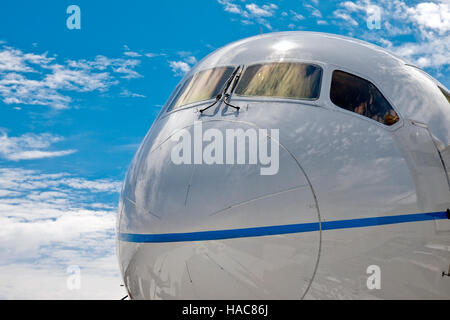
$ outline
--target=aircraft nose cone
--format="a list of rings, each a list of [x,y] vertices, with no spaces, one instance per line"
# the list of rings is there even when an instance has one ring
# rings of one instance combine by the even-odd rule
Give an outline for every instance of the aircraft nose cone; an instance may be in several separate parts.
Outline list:
[[[197,124],[172,132],[160,143],[144,142],[130,169],[122,192],[119,227],[119,259],[130,294],[136,298],[201,298],[205,299],[224,298],[274,298],[297,299],[303,297],[310,285],[318,259],[320,231],[316,230],[319,221],[316,200],[308,180],[300,164],[276,138],[276,132],[266,131],[248,123],[215,120],[202,122],[200,131]],[[307,232],[286,232],[290,225],[314,226]],[[235,134],[232,157],[228,132]],[[238,142],[240,134],[248,135],[240,147]],[[244,163],[239,159],[242,149],[246,153]],[[201,147],[194,139],[202,140]],[[256,149],[256,160],[251,154]],[[264,152],[264,142],[268,150]]]

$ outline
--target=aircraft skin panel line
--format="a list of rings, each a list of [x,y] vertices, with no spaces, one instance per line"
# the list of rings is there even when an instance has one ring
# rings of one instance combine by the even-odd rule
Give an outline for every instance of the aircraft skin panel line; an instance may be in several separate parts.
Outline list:
[[[429,213],[421,213],[400,215],[364,218],[344,220],[326,221],[321,223],[308,223],[284,225],[269,226],[235,229],[205,231],[182,233],[148,234],[119,233],[119,240],[128,242],[145,243],[177,242],[194,241],[201,241],[227,239],[277,235],[325,230],[343,229],[375,226],[402,223],[426,221],[440,219],[449,219],[449,212],[431,212]]]

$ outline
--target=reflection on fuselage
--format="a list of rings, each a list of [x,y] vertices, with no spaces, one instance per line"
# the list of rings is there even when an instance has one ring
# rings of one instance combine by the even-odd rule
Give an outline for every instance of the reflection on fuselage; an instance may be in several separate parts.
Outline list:
[[[140,146],[126,177],[119,206],[118,231],[118,255],[125,286],[133,299],[249,299],[394,298],[450,298],[450,282],[441,274],[450,264],[450,226],[445,212],[450,206],[450,187],[445,169],[445,157],[450,138],[448,128],[447,101],[438,88],[430,79],[404,67],[403,63],[377,49],[336,37],[310,33],[282,33],[252,38],[226,47],[205,58],[181,83],[187,83],[194,74],[219,66],[254,65],[315,56],[323,74],[316,99],[299,99],[232,95],[232,102],[239,110],[226,106],[221,100],[203,113],[197,111],[211,104],[212,99],[189,104],[167,112],[165,107]],[[174,164],[170,154],[178,142],[170,138],[183,129],[195,137],[195,121],[201,121],[204,130],[215,129],[224,136],[227,130],[278,129],[279,171],[273,175],[261,175],[259,164]],[[378,117],[393,111],[398,118],[389,125],[382,119],[375,119],[364,111],[346,110],[333,103],[329,93],[333,71],[356,69],[361,78],[365,74],[393,107]],[[369,266],[378,266],[381,272],[381,288],[372,290],[367,285]],[[271,74],[262,72],[260,80],[242,82],[252,95],[265,86],[256,85]],[[340,43],[349,56],[324,52],[318,49]],[[286,94],[289,90],[279,90],[274,82],[269,81],[263,90]],[[360,55],[381,67],[373,70],[357,61]],[[413,101],[427,101],[423,95],[429,95],[426,115]],[[397,72],[406,85],[403,90],[388,72]],[[288,51],[279,52],[278,41],[289,41]],[[417,100],[411,92],[412,86],[416,90]],[[219,82],[228,80],[221,73]]]

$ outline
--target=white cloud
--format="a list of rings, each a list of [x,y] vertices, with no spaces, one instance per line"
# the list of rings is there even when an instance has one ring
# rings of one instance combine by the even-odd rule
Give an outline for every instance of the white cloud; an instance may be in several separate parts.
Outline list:
[[[389,35],[394,35],[410,33],[413,31],[411,27],[415,28],[421,36],[426,37],[434,32],[443,35],[450,30],[450,5],[448,1],[420,2],[415,5],[410,7],[403,0],[380,0],[373,2],[366,0],[358,0],[356,1],[346,1],[338,5],[343,8],[337,11],[338,13],[350,15],[351,13],[356,14],[357,18],[365,20],[369,15],[373,14],[376,10],[380,10],[380,17],[388,29]],[[408,30],[402,32],[401,29]],[[382,32],[385,30],[379,30]]]
[[[316,8],[309,4],[305,4],[305,7],[309,10],[311,11],[311,15],[317,18],[322,18],[322,13]]]
[[[384,24],[389,36],[393,36],[411,33],[415,35],[418,40],[418,42],[398,43],[389,42],[385,46],[397,54],[403,57],[422,68],[440,69],[450,66],[450,6],[448,2],[441,1],[431,2],[422,2],[410,7],[404,2],[400,0],[395,0],[392,4],[388,2],[384,3],[386,12],[391,21]]]
[[[347,2],[340,3],[340,6],[344,8],[350,12],[360,12],[364,13],[368,16],[374,13],[378,10],[382,11],[382,7],[372,4],[370,1],[366,0],[358,0],[357,2],[345,1]],[[379,13],[382,14],[382,12]]]
[[[124,55],[131,57],[141,57],[142,55],[136,52],[131,51],[128,51],[124,52]]]
[[[146,96],[144,95],[132,92],[126,89],[125,89],[119,94],[124,97],[141,98],[146,98]]]
[[[46,53],[42,54],[26,53],[12,47],[3,45],[0,49],[0,95],[5,104],[45,105],[57,109],[69,108],[72,98],[67,94],[71,91],[80,92],[106,91],[111,86],[119,83],[118,78],[130,79],[143,77],[135,70],[141,61],[135,58],[142,56],[134,51],[127,50],[124,54],[131,58],[110,58],[100,55],[93,60],[82,59],[78,60],[67,60],[63,64],[57,63],[54,57],[49,58]]]
[[[166,56],[166,54],[164,53],[145,53],[144,55],[149,58],[152,58],[160,56]]]
[[[118,300],[126,295],[125,289],[119,286],[122,282],[116,269],[114,274],[107,273],[105,268],[100,266],[90,267],[91,263],[87,262],[86,264],[81,265],[81,286],[80,290],[67,290],[67,282],[69,274],[63,266],[57,267],[52,265],[38,266],[32,263],[26,264],[13,264],[0,266],[0,295],[0,299],[29,300],[29,299],[50,300],[74,300],[105,299]],[[114,255],[106,257],[110,262],[108,269],[118,264]]]
[[[102,71],[107,70],[112,77],[112,73],[121,73],[126,74],[121,78],[138,78],[143,76],[134,70],[140,63],[141,61],[137,59],[110,58],[98,54],[94,60],[90,60],[81,59],[83,60],[73,61],[69,60],[68,63],[69,67],[71,67],[91,72]]]
[[[105,179],[97,180],[88,180],[65,173],[48,174],[33,170],[26,170],[19,168],[0,168],[0,248],[0,298],[5,299],[118,299],[126,295],[120,285],[121,281],[115,255],[115,242],[114,233],[116,206],[109,204],[110,200],[100,201],[103,197],[117,193],[120,186],[119,182]],[[65,270],[72,264],[81,267],[81,290],[69,290],[66,285],[68,275]]]
[[[417,43],[408,43],[395,47],[389,48],[397,54],[409,60],[423,68],[438,68],[445,65],[450,66],[450,35],[444,36],[446,37],[432,39],[428,41]]]
[[[264,17],[269,17],[273,16],[274,12],[278,7],[274,4],[264,5],[260,7],[254,3],[250,3],[252,4],[248,4],[245,6],[248,11],[255,16]]]
[[[449,65],[450,29],[450,3],[446,1],[427,1],[417,2],[409,6],[404,0],[379,0],[375,1],[363,0],[346,1],[339,4],[340,9],[334,11],[334,16],[350,23],[341,27],[347,28],[349,35],[353,35],[359,21],[364,21],[378,9],[380,13],[381,23],[381,29],[376,29],[372,31],[365,30],[360,34],[364,39],[377,42],[399,55],[416,64],[420,67],[438,69]],[[418,40],[404,43],[404,39],[397,40],[397,36],[410,35]],[[365,23],[360,26],[366,27]]]
[[[349,23],[350,25],[354,26],[358,26],[358,22],[354,19],[348,14],[344,12],[341,10],[337,10],[333,13],[336,18],[342,19]]]
[[[343,2],[339,5],[341,6],[352,12],[361,11],[359,10],[363,11],[365,10],[365,6],[360,3],[359,1],[356,3],[350,1],[347,1]]]
[[[76,152],[76,150],[54,151],[53,152],[47,151],[33,150],[31,151],[24,151],[14,154],[10,155],[9,154],[7,159],[10,160],[16,161],[21,160],[29,160],[46,158],[50,158],[63,156],[72,154],[72,153]]]
[[[55,58],[48,58],[46,53],[39,55],[33,54],[31,53],[25,54],[21,51],[5,45],[3,49],[0,53],[0,72],[12,71],[17,72],[37,72],[28,64],[43,65],[47,65],[52,62]]]
[[[187,63],[183,61],[169,61],[169,64],[172,69],[173,72],[177,75],[183,75],[188,72],[189,72],[191,68],[188,63]]]
[[[97,73],[92,73],[85,69],[72,69],[62,65],[56,64],[50,67],[52,73],[46,75],[42,82],[46,88],[57,90],[63,90],[83,92],[93,91],[97,90],[102,91],[106,90],[111,83],[110,80],[111,78],[109,74],[105,72]]]
[[[53,88],[50,88],[45,81],[30,79],[21,74],[11,72],[3,75],[0,79],[0,94],[3,98],[3,102],[6,104],[16,104],[39,105],[48,105],[56,109],[62,109],[67,108],[72,99],[69,97],[64,95]]]
[[[71,188],[76,189],[84,189],[89,190],[92,192],[111,192],[109,193],[119,192],[121,184],[120,182],[113,181],[106,179],[100,179],[92,181],[93,180],[88,180],[80,178],[64,178],[57,181],[61,185],[65,185]]]
[[[389,36],[394,36],[410,34],[412,33],[412,29],[408,26],[404,24],[402,24],[398,26],[396,26],[392,24],[388,21],[385,21],[383,25],[384,28]]]
[[[46,133],[37,135],[28,133],[18,137],[10,137],[4,132],[0,138],[0,156],[8,160],[16,161],[23,160],[39,159],[43,158],[58,157],[68,155],[76,152],[76,150],[71,149],[67,150],[53,151],[41,150],[47,148],[63,139],[61,137]]]
[[[193,56],[191,52],[187,51],[178,51],[177,54],[179,56],[183,59],[181,60],[169,61],[169,64],[172,70],[176,76],[181,76],[189,72],[193,65],[197,64],[197,59]]]
[[[440,3],[426,2],[422,2],[411,8],[408,8],[408,12],[410,15],[410,19],[422,27],[431,29],[437,32],[442,35],[446,32],[450,31],[450,4],[442,2]]]
[[[293,10],[290,10],[291,16],[292,14],[292,19],[296,21],[304,20],[306,18],[303,15],[299,14]]]
[[[354,27],[359,26],[358,20],[359,21],[363,22],[362,27],[365,28],[368,19],[370,18],[379,16],[382,20],[387,21],[389,20],[382,6],[380,5],[374,4],[369,0],[357,0],[356,2],[348,1],[343,2],[338,4],[339,9],[334,11],[333,14],[336,18],[342,19],[348,22],[348,26],[350,26],[354,32]],[[389,6],[393,6],[392,1]],[[376,29],[377,31],[380,29]]]
[[[332,24],[339,25],[342,33],[352,37],[358,34],[360,38],[378,43],[424,68],[440,69],[439,74],[445,73],[441,68],[449,66],[449,60],[450,4],[449,0],[435,0],[415,1],[411,4],[401,0],[350,0],[334,3],[331,16],[325,17],[319,9],[319,1],[315,0],[310,3],[303,3],[304,8],[309,11],[312,18],[317,18],[316,25],[325,25]],[[224,7],[225,11],[241,16],[242,24],[251,24],[258,23],[272,29],[272,22],[278,28],[294,29],[296,24],[283,18],[288,17],[295,21],[303,20],[305,16],[293,10],[281,8],[279,18],[275,14],[279,6],[269,4],[263,5],[258,5],[253,2],[249,2],[245,5],[240,5],[237,0],[218,0]],[[378,13],[381,19],[381,29],[367,29],[367,19],[378,16]],[[398,37],[405,35],[416,38],[416,41],[404,42],[405,38]]]
[[[263,25],[270,30],[272,30],[272,26],[266,19],[274,16],[275,12],[278,8],[277,4],[270,3],[260,6],[254,3],[246,4],[244,8],[237,4],[232,0],[216,0],[224,6],[224,10],[230,13],[237,14],[241,16],[241,22],[245,25],[254,24],[252,23],[256,22],[261,25]]]
[[[189,56],[185,58],[184,61],[189,64],[192,65],[196,64],[197,63],[197,59],[193,56]]]
[[[74,177],[68,173],[44,174],[34,170],[28,170],[17,168],[0,168],[0,190],[12,192],[20,192],[27,196],[31,194],[33,190],[44,189],[48,189],[53,192],[65,192],[68,188],[83,191],[87,191],[91,194],[93,192],[100,192],[115,193],[119,192],[121,186],[120,182],[108,179],[102,179],[90,180]]]
[[[230,1],[226,0],[218,0],[219,3],[225,6],[224,10],[228,12],[238,14],[242,14],[242,10],[241,10],[240,6],[235,4]]]

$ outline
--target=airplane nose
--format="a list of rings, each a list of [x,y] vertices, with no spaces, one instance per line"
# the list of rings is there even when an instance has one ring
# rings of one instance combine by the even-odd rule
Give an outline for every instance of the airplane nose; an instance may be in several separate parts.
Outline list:
[[[121,196],[119,223],[119,261],[128,291],[133,298],[210,299],[294,299],[303,298],[311,284],[318,261],[320,241],[320,222],[316,199],[308,179],[301,165],[283,145],[268,131],[261,130],[251,123],[215,120],[201,123],[202,136],[212,136],[199,148],[195,143],[199,131],[195,124],[178,131],[172,131],[165,139],[144,141],[128,173]],[[256,163],[250,154],[256,140],[258,152],[266,142],[269,148],[265,158],[263,153],[257,153]],[[245,162],[239,161],[239,134],[248,135],[244,140]],[[231,149],[227,135],[236,132],[233,157],[229,156]],[[215,146],[215,151],[211,151],[211,142],[222,139]],[[189,143],[175,136],[190,138]],[[192,160],[180,163],[182,157]],[[213,164],[208,154],[215,159]],[[266,161],[269,154],[271,162]],[[200,149],[201,156],[196,157]]]

